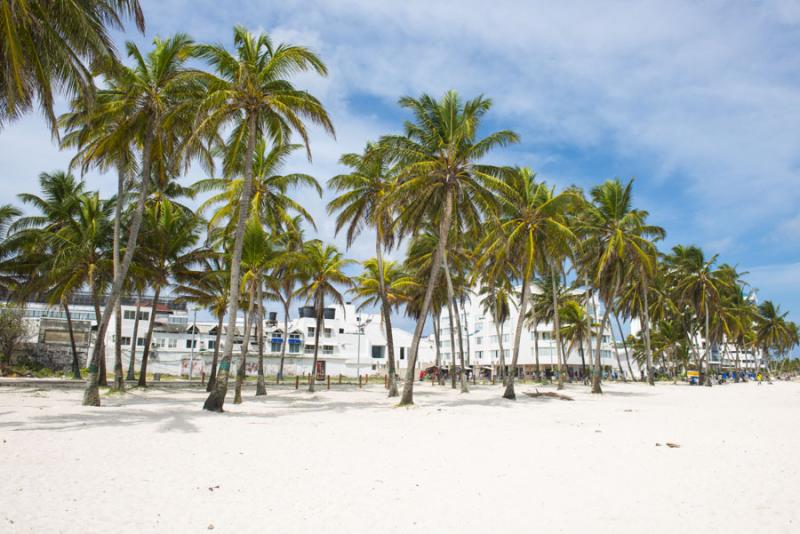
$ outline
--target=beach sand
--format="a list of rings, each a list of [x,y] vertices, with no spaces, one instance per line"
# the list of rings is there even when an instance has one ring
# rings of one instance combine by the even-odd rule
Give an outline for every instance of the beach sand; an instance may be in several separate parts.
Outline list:
[[[800,383],[745,384],[706,388],[681,385],[605,384],[605,395],[593,397],[584,386],[570,385],[565,391],[574,401],[522,396],[536,387],[519,383],[516,403],[501,399],[501,386],[476,386],[469,395],[431,384],[417,385],[415,408],[396,408],[380,386],[309,393],[272,388],[267,397],[255,398],[249,388],[243,405],[227,403],[224,415],[201,411],[202,390],[150,390],[103,397],[103,408],[80,407],[81,390],[0,387],[0,532],[188,532],[261,533],[540,532],[727,532],[800,532]]]

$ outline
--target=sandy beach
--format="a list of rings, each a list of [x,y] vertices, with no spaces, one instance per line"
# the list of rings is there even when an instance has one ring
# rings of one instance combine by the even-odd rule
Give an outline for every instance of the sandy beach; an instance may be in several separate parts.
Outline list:
[[[0,387],[0,504],[0,532],[201,532],[212,528],[216,532],[493,532],[499,529],[551,532],[797,532],[800,527],[800,429],[796,412],[800,402],[800,383],[779,383],[761,386],[751,383],[705,388],[679,385],[607,384],[603,397],[590,395],[587,388],[572,385],[565,391],[574,401],[520,396],[516,403],[501,399],[499,386],[476,386],[469,395],[427,384],[417,389],[417,407],[398,410],[380,386],[310,393],[273,388],[267,397],[255,399],[249,389],[244,405],[227,404],[224,415],[202,411],[202,391],[152,389],[105,397],[101,408],[81,408],[79,390]],[[535,390],[527,383],[518,392]]]

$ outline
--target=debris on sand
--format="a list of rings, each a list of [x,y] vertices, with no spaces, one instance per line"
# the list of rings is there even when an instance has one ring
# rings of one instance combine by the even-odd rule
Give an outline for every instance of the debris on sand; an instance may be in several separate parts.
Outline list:
[[[679,448],[682,446],[679,444],[670,442],[666,442],[665,445],[670,448]],[[657,443],[656,442],[655,446],[659,447],[663,445],[661,443]]]
[[[556,392],[539,392],[537,388],[535,393],[529,392],[524,392],[524,394],[530,397],[536,398],[541,397],[549,397],[569,401],[573,401],[574,399],[566,395],[560,394]]]

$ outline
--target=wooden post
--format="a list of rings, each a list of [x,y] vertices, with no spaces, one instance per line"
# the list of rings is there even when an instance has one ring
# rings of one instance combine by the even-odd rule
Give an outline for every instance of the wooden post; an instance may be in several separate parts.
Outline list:
[[[384,375],[384,385],[385,389],[388,389],[388,375]]]
[[[311,381],[311,373],[308,373],[306,377],[307,377],[307,385],[310,385]]]
[[[299,389],[299,384],[300,378],[298,374],[295,378],[295,388],[296,390]]]
[[[327,389],[330,390],[331,383],[331,379],[330,375],[327,375]]]
[[[341,384],[342,382],[342,375],[340,372],[338,379],[338,383]]]
[[[362,386],[362,377],[359,373],[358,378],[358,387],[361,388]]]

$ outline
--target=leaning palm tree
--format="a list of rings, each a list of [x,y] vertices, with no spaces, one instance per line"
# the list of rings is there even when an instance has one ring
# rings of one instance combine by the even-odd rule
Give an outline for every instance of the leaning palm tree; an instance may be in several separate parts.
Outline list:
[[[481,255],[477,263],[477,269],[493,266],[498,266],[514,261],[516,265],[515,274],[521,285],[518,307],[520,311],[515,330],[511,367],[512,371],[508,378],[503,397],[511,400],[515,400],[514,378],[518,360],[523,326],[530,299],[530,285],[536,269],[563,258],[575,238],[567,223],[567,218],[576,198],[570,190],[555,194],[555,189],[535,181],[535,174],[528,168],[514,168],[504,170],[504,180],[496,190],[501,207],[498,218],[491,220],[484,238],[478,247]],[[558,298],[553,291],[553,299]]]
[[[484,209],[494,204],[494,198],[488,186],[496,181],[497,168],[479,163],[494,148],[517,142],[519,137],[511,131],[498,131],[481,138],[477,135],[481,121],[491,107],[491,101],[483,97],[462,101],[455,91],[449,91],[439,100],[425,94],[419,98],[403,97],[399,105],[411,111],[414,119],[405,123],[405,136],[385,136],[380,143],[398,162],[398,185],[386,201],[397,206],[397,212],[401,214],[399,228],[400,234],[411,232],[422,223],[436,225],[439,238],[411,343],[401,405],[413,405],[413,388],[418,349],[442,265],[446,263],[447,241],[455,213],[476,226]]]
[[[116,63],[116,51],[108,30],[122,30],[124,17],[132,17],[140,31],[144,32],[144,18],[138,0],[98,0],[74,2],[44,2],[32,0],[8,0],[3,2],[0,28],[0,104],[0,128],[29,110],[36,104],[40,107],[54,136],[58,133],[57,122],[54,111],[54,92],[62,90],[70,97],[78,95],[90,103],[95,93],[92,69],[96,65]]]
[[[141,147],[141,177],[138,185],[139,195],[129,223],[129,232],[124,255],[119,264],[102,317],[98,321],[98,338],[104,336],[126,280],[136,247],[152,175],[154,148],[167,131],[172,132],[181,127],[191,112],[197,87],[197,73],[186,69],[185,65],[193,50],[193,43],[186,35],[178,34],[169,39],[154,39],[154,49],[145,56],[135,44],[128,42],[126,46],[128,55],[134,62],[134,67],[117,66],[110,76],[106,98],[93,108],[91,122],[98,124],[115,124],[114,134],[104,143],[103,153],[113,154],[133,143]],[[89,363],[89,375],[83,401],[83,405],[100,405],[96,376],[97,362],[100,358],[100,347],[97,343]]]
[[[324,325],[324,309],[326,297],[343,306],[344,301],[341,293],[337,286],[350,287],[353,281],[342,271],[349,265],[355,263],[353,260],[345,259],[334,245],[323,245],[322,241],[312,240],[304,245],[302,253],[304,278],[298,291],[298,295],[313,304],[316,322],[313,364],[309,384],[309,392],[315,392],[315,385],[317,362],[319,350],[319,337]]]
[[[384,261],[384,248],[390,248],[394,245],[392,204],[386,201],[396,184],[396,175],[392,166],[392,162],[386,151],[369,142],[362,154],[351,153],[343,155],[340,159],[340,163],[349,167],[352,172],[332,177],[328,183],[329,187],[342,194],[329,202],[327,208],[329,214],[338,212],[336,220],[336,234],[346,227],[347,247],[351,246],[365,225],[375,228],[376,266],[375,273],[385,272]],[[383,276],[376,276],[378,293],[382,316],[386,331],[389,392],[388,397],[398,396],[391,319],[391,305]]]
[[[162,204],[148,206],[145,215],[141,243],[137,253],[137,265],[145,273],[154,292],[152,307],[146,332],[140,374],[138,383],[139,387],[147,387],[147,366],[156,319],[159,297],[162,289],[169,286],[174,279],[176,273],[184,272],[187,266],[202,256],[202,252],[195,251],[193,247],[199,241],[198,220],[194,214],[189,214],[166,199]]]
[[[729,282],[721,271],[715,267],[718,256],[714,255],[707,260],[699,247],[673,247],[673,255],[669,259],[678,299],[692,310],[694,316],[702,321],[704,325],[704,339],[705,345],[704,356],[706,372],[705,386],[711,387],[712,383],[711,370],[711,350],[713,342],[717,340],[712,338],[710,326],[712,315],[717,314],[721,301],[720,296],[722,291],[728,287]]]
[[[585,212],[580,223],[580,233],[586,236],[585,251],[581,259],[587,271],[592,273],[592,283],[597,289],[604,306],[604,312],[599,327],[599,332],[604,332],[625,277],[625,268],[630,262],[640,267],[637,273],[644,279],[653,276],[655,251],[651,241],[663,235],[663,229],[646,224],[647,212],[632,208],[632,191],[633,179],[624,185],[617,179],[607,181],[591,190],[591,203],[584,203]],[[592,381],[592,393],[601,393],[601,346],[603,335],[596,338],[594,370]],[[644,339],[647,353],[649,353],[649,320],[645,315]],[[643,284],[644,312],[647,313],[647,285]]]
[[[231,273],[227,332],[216,385],[204,404],[204,409],[222,412],[228,383],[232,355],[234,332],[239,303],[240,267],[245,225],[251,206],[257,141],[267,137],[275,146],[287,144],[293,131],[300,135],[310,160],[311,156],[305,120],[311,121],[333,134],[333,126],[322,104],[308,92],[296,89],[287,76],[304,71],[313,71],[321,75],[327,75],[327,69],[321,60],[305,47],[282,44],[276,46],[265,33],[255,37],[242,27],[235,27],[234,32],[235,56],[220,45],[203,45],[196,48],[198,56],[209,62],[217,73],[203,76],[207,92],[200,105],[194,140],[214,137],[222,128],[230,128],[223,159],[223,172],[226,177],[242,176],[242,183],[239,204],[242,208],[237,215],[230,263]]]

